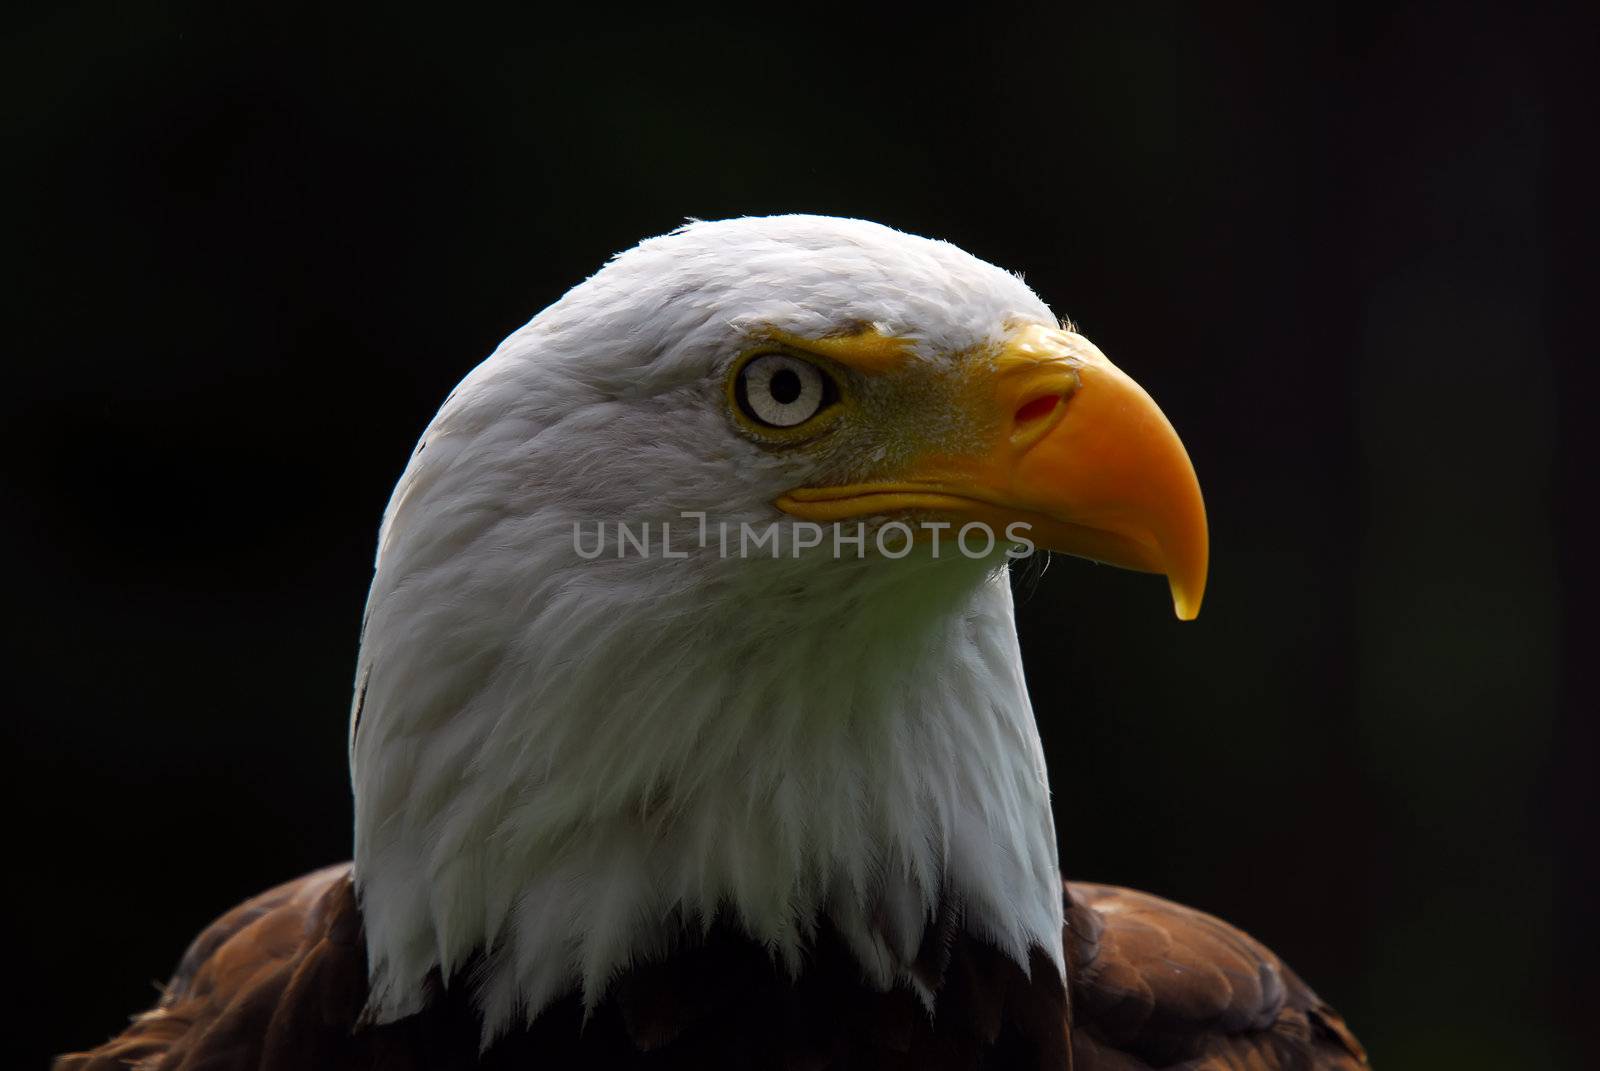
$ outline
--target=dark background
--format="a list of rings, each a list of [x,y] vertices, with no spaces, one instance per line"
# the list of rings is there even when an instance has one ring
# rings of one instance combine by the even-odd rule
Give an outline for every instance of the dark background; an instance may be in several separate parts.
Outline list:
[[[1382,1068],[1578,1068],[1581,1025],[1600,1003],[1586,893],[1594,849],[1592,650],[1577,629],[1597,593],[1583,566],[1597,535],[1589,519],[1592,352],[1575,298],[1579,253],[1563,242],[1592,199],[1572,149],[1593,109],[1577,78],[1591,39],[1554,11],[1321,5],[1311,10],[1097,3],[1018,11],[700,15],[614,11],[454,16],[203,5],[63,4],[4,16],[6,382],[7,786],[11,848],[8,973],[29,983],[19,1067],[104,1038],[149,1000],[195,930],[241,897],[349,853],[344,740],[353,654],[381,509],[417,435],[451,386],[507,333],[619,250],[684,219],[795,210],[855,215],[943,238],[1015,270],[1148,387],[1185,437],[1207,492],[1215,556],[1206,610],[1194,626],[1174,623],[1159,582],[1063,559],[1020,587],[1023,635],[1073,875],[1140,886],[1215,911],[1261,936],[1347,1014]]]

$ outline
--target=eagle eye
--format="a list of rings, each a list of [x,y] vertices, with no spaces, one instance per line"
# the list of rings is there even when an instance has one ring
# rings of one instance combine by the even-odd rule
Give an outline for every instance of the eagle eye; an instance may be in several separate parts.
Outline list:
[[[734,384],[736,401],[743,415],[760,427],[786,429],[801,425],[838,400],[838,388],[832,378],[814,364],[785,353],[765,353],[754,357],[741,367]]]

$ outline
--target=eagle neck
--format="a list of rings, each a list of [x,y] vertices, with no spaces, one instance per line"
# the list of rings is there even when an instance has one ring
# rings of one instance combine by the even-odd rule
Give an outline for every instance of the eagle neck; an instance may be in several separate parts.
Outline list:
[[[911,986],[932,1006],[940,983],[919,964],[919,950],[951,924],[1028,968],[1039,952],[1063,972],[1061,892],[1045,767],[1023,677],[1003,563],[880,562],[842,566],[822,584],[785,569],[746,570],[735,583],[703,578],[686,598],[685,583],[662,572],[651,589],[636,575],[595,575],[578,600],[560,585],[510,600],[531,622],[494,649],[461,658],[460,622],[393,631],[394,643],[374,634],[390,624],[375,616],[363,645],[363,722],[351,741],[357,800],[357,876],[368,937],[372,1017],[387,1022],[423,1008],[431,984],[472,986],[488,1040],[576,990],[592,1008],[628,965],[665,956],[721,921],[736,926],[796,974],[804,970],[808,942],[822,923],[847,942],[871,987]]]

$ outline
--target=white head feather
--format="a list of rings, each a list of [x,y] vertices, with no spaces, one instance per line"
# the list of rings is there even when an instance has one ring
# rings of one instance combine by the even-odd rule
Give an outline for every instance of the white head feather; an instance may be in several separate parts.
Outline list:
[[[1061,964],[1061,892],[1045,768],[1022,674],[1004,558],[733,557],[693,545],[681,511],[762,525],[786,520],[771,501],[847,460],[765,448],[736,433],[724,409],[727,365],[764,329],[817,338],[868,323],[916,343],[917,359],[936,364],[997,340],[1016,322],[1055,322],[1022,281],[953,247],[860,221],[789,215],[692,224],[620,255],[508,339],[446,399],[398,484],[384,520],[359,662],[350,754],[356,799],[356,875],[366,922],[374,1017],[387,1022],[420,1009],[430,971],[476,989],[490,1037],[579,986],[592,1004],[619,968],[662,951],[721,912],[798,969],[804,939],[824,916],[848,939],[874,985],[903,981],[941,896],[964,905],[964,925],[1025,965],[1035,945]],[[688,557],[578,555],[573,523],[670,521]],[[453,976],[475,952],[486,956],[476,979]]]

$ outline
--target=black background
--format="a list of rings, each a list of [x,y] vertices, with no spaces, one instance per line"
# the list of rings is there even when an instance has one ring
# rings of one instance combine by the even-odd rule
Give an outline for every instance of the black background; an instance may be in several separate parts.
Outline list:
[[[797,210],[855,215],[943,238],[1015,270],[1151,390],[1184,436],[1207,491],[1215,551],[1207,607],[1196,625],[1174,623],[1159,582],[1066,559],[1018,583],[1029,673],[1050,758],[1069,873],[1148,888],[1222,914],[1270,943],[1343,1010],[1385,1068],[1579,1067],[1579,1023],[1600,1004],[1585,898],[1593,849],[1591,650],[1577,629],[1597,593],[1587,575],[1591,363],[1571,233],[1591,200],[1572,148],[1592,107],[1577,78],[1591,38],[1554,11],[1099,5],[892,14],[785,7],[766,14],[526,10],[489,16],[212,5],[59,5],[5,16],[6,551],[10,855],[9,974],[29,982],[20,1066],[103,1039],[149,1000],[193,932],[240,897],[349,853],[344,744],[351,670],[380,511],[417,435],[451,386],[507,333],[619,250],[684,219]]]

